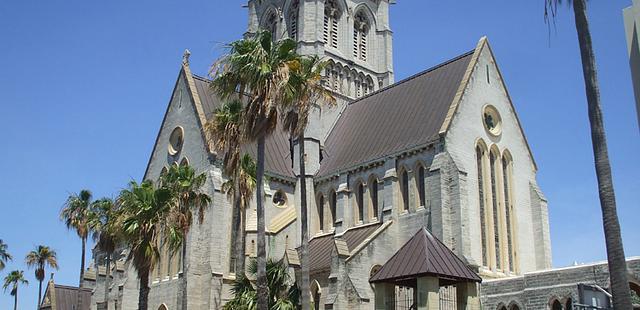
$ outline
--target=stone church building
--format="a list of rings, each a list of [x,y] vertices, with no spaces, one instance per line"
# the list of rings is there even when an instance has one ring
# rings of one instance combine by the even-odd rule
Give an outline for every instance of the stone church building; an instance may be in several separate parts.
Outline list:
[[[311,293],[317,309],[374,309],[374,288],[368,279],[420,229],[426,228],[484,279],[480,294],[484,309],[564,309],[568,302],[579,300],[578,283],[606,287],[606,268],[600,268],[595,278],[592,265],[550,271],[552,262],[547,201],[536,181],[537,165],[487,38],[469,44],[470,51],[400,81],[394,79],[392,32],[388,13],[394,0],[248,0],[248,34],[266,27],[276,38],[289,37],[298,41],[300,54],[322,56],[330,62],[326,70],[327,85],[337,97],[336,107],[313,111],[305,141],[310,222]],[[220,162],[203,128],[221,102],[209,87],[209,79],[192,74],[187,54],[181,66],[144,178],[156,181],[170,165],[187,163],[208,176],[206,190],[213,198],[202,225],[195,225],[190,232],[187,255],[189,309],[218,309],[231,298],[230,285],[235,280],[232,237],[233,209],[220,187],[224,181]],[[266,209],[267,251],[270,257],[284,260],[296,271],[300,261],[296,249],[300,245],[299,190],[297,183],[297,144],[281,129],[266,139]],[[149,309],[178,309],[181,258],[164,252],[158,268],[152,273]],[[134,269],[122,260],[114,264],[112,286],[107,289],[110,309],[136,309],[138,296],[138,280]],[[93,288],[92,309],[99,309],[105,297],[103,266],[86,273],[88,286]],[[247,212],[247,257],[255,256],[255,202]],[[629,260],[634,279],[640,278],[640,259]],[[101,253],[95,253],[96,263],[100,266]],[[411,295],[398,288],[397,295]],[[563,274],[577,274],[568,278]]]

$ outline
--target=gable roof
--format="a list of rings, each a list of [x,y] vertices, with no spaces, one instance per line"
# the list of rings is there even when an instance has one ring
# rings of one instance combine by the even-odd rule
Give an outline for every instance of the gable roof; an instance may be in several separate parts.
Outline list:
[[[265,144],[265,171],[273,175],[290,178],[294,176],[293,172],[289,139],[288,134],[280,127],[271,133],[266,139]],[[222,105],[222,102],[210,87],[211,80],[198,76],[194,74],[193,77],[196,91],[200,99],[202,106],[205,120],[211,120],[216,109]],[[245,151],[252,155],[255,158],[257,154],[255,146],[251,145],[251,147],[247,147]]]
[[[395,253],[370,280],[371,283],[382,282],[391,282],[424,276],[434,276],[446,280],[454,282],[482,282],[481,278],[473,271],[459,258],[439,240],[423,227]]]
[[[76,309],[78,304],[78,298],[80,298],[80,304],[81,306],[79,310],[90,310],[92,290],[88,288],[81,288],[56,284],[51,280],[44,295],[44,297],[39,309],[65,310]]]
[[[174,94],[180,78],[184,77],[187,83],[188,90],[196,115],[201,132],[204,141],[208,141],[208,135],[204,127],[207,121],[211,119],[215,110],[223,103],[220,99],[209,87],[211,81],[203,77],[192,74],[188,63],[183,62],[181,68],[179,75],[174,87]],[[265,173],[274,177],[280,177],[290,180],[294,177],[288,135],[283,129],[277,129],[266,139],[265,152]],[[146,179],[149,167],[154,154],[157,148],[160,134],[170,110],[171,100],[170,100],[157,135],[156,140],[147,165],[143,179]],[[255,147],[250,147],[245,150],[255,158],[256,154]],[[215,152],[210,145],[206,145],[206,150],[211,153]]]
[[[343,171],[361,164],[365,164],[408,149],[426,144],[439,138],[439,132],[474,54],[473,50],[360,99],[348,105],[330,133],[325,144],[326,153],[317,176],[325,176]]]

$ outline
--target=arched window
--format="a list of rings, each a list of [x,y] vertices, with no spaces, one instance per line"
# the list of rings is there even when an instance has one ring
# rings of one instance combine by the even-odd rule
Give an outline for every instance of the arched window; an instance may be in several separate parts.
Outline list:
[[[565,309],[568,310],[573,310],[573,303],[571,298],[568,298],[565,303]]]
[[[515,250],[513,236],[514,221],[515,223],[513,208],[513,193],[512,184],[513,172],[512,161],[507,152],[502,157],[503,184],[504,188],[504,202],[506,222],[507,248],[508,252],[509,266],[508,265],[510,271],[515,271]]]
[[[321,297],[321,288],[318,282],[317,281],[313,281],[311,285],[311,295],[313,299],[314,309],[318,309],[317,310],[321,309],[321,305],[320,301]]]
[[[180,165],[181,166],[189,166],[189,162],[188,158],[185,157],[181,160]]]
[[[330,194],[330,204],[329,209],[330,207],[330,212],[331,216],[330,223],[332,227],[335,225],[336,217],[337,196],[336,192],[333,189]]]
[[[401,178],[400,183],[403,206],[403,210],[408,212],[409,208],[409,178],[408,173],[406,169],[403,169],[401,173]]]
[[[378,218],[379,214],[378,199],[378,182],[377,177],[373,176],[372,176],[369,181],[369,185],[370,199],[371,201],[370,206],[371,206],[370,210],[369,219],[373,220]]]
[[[289,37],[294,40],[298,40],[298,29],[299,7],[299,0],[294,0],[291,4],[288,15],[288,27]]]
[[[340,11],[338,6],[335,0],[328,0],[325,2],[324,21],[324,43],[333,48],[338,48],[338,39],[339,25]]]
[[[272,10],[266,14],[264,19],[262,23],[262,28],[270,32],[272,36],[272,40],[276,42],[277,36],[277,25],[278,19],[277,15],[275,11]]]
[[[501,234],[500,233],[500,216],[498,198],[498,165],[499,165],[497,152],[492,150],[489,154],[490,160],[491,188],[493,215],[494,242],[496,267],[498,270],[502,270],[501,250],[500,241]]]
[[[356,205],[357,203],[356,214],[357,212],[356,221],[358,223],[363,223],[364,221],[364,205],[365,203],[364,198],[365,200],[364,193],[364,186],[362,182],[359,182],[357,186],[356,193]]]
[[[563,308],[561,303],[556,299],[551,303],[551,310],[562,310]]]
[[[324,197],[325,196],[321,195],[318,197],[317,208],[318,216],[319,230],[322,231],[323,231],[325,226],[324,223]]]
[[[165,304],[161,304],[158,309],[159,310],[168,310],[167,306]]]
[[[370,28],[370,24],[364,12],[365,11],[360,10],[355,16],[354,21],[354,29],[353,48],[354,58],[359,59],[365,61],[367,60],[367,38]]]
[[[420,207],[426,207],[426,194],[425,177],[426,179],[425,169],[423,165],[419,164],[417,168],[416,180]]]
[[[485,187],[484,176],[485,176],[483,160],[485,150],[479,144],[476,149],[477,172],[478,186],[479,202],[481,239],[482,247],[482,260],[483,266],[488,266],[487,236],[486,217],[485,203],[486,199],[485,194]]]

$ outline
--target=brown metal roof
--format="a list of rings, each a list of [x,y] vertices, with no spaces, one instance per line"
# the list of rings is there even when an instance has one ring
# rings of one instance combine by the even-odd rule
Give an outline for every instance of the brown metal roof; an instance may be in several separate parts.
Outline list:
[[[482,282],[481,278],[439,240],[423,227],[417,233],[394,254],[394,256],[385,263],[378,272],[371,277],[370,282],[393,282],[405,280],[422,276],[434,276],[450,282]]]
[[[329,270],[331,265],[331,255],[333,251],[334,243],[334,235],[331,234],[323,236],[310,240],[309,249],[310,270],[313,272],[319,272]],[[381,226],[381,224],[376,224],[358,227],[347,230],[340,238],[345,240],[350,252],[357,247],[363,242]]]
[[[473,54],[473,50],[453,59],[399,82],[350,104],[346,108],[328,137],[325,146],[326,154],[317,175],[324,176],[357,166],[407,149],[425,144],[438,137],[439,132]]]
[[[78,294],[80,294],[81,304],[81,308],[77,310],[89,310],[91,303],[91,289],[87,288],[80,288],[55,284],[54,283],[55,291],[55,310],[76,310],[78,303]],[[51,296],[47,288],[47,292],[45,292],[45,296]],[[50,306],[42,306],[42,309],[50,309]]]
[[[282,129],[276,130],[267,138],[265,148],[265,170],[279,176],[288,177],[294,177],[293,171],[291,165],[291,157],[288,134]],[[209,120],[213,117],[214,112],[222,103],[218,96],[209,88],[210,80],[193,74],[197,92],[200,97],[206,119]],[[255,147],[251,147],[246,150],[255,157]]]

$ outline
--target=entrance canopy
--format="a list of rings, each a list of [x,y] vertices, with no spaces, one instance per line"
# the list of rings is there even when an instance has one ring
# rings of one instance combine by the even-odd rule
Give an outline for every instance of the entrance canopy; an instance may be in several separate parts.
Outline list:
[[[428,230],[422,228],[390,259],[370,279],[370,283],[403,283],[411,285],[417,278],[424,277],[434,277],[439,279],[441,286],[472,282],[480,283],[483,280],[439,240],[432,235]]]

